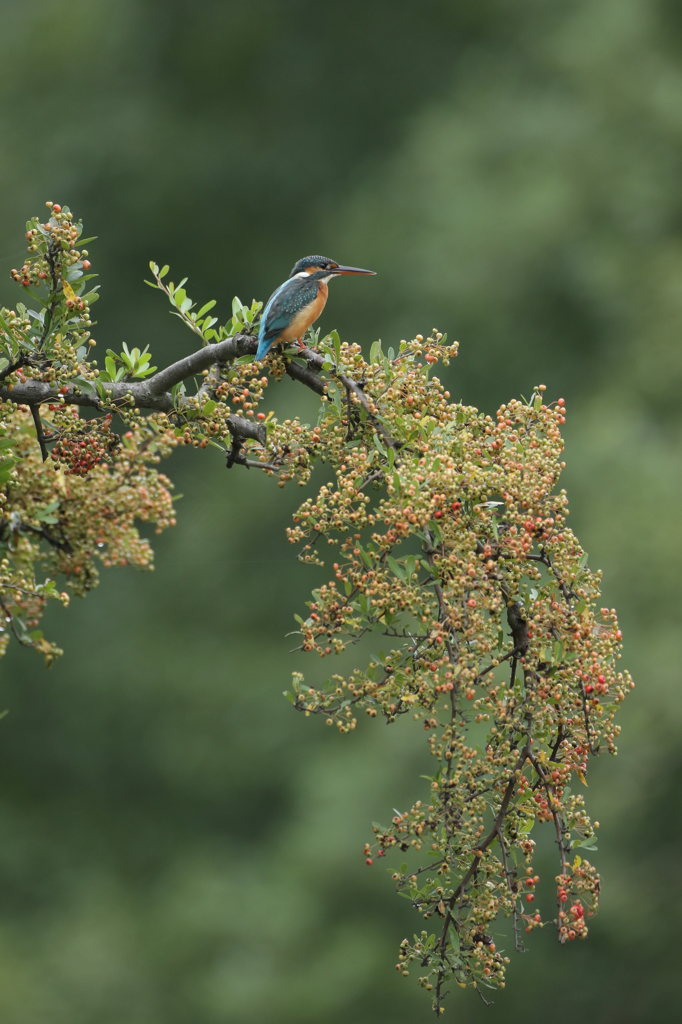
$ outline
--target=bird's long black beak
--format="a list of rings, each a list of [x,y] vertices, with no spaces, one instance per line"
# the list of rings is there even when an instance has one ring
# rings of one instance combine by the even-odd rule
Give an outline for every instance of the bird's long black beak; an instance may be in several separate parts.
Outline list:
[[[375,275],[376,272],[369,270],[354,267],[339,265],[331,271],[335,275],[339,275],[344,274],[349,275],[353,274],[360,275]]]

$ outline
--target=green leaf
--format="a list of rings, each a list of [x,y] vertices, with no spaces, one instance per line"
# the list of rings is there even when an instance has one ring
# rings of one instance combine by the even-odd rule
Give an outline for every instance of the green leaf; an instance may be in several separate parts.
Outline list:
[[[403,569],[392,556],[389,555],[387,558],[387,563],[395,575],[405,583],[405,574]]]
[[[598,847],[595,845],[596,841],[596,837],[590,839],[586,839],[581,841],[574,840],[571,845],[571,849],[580,848],[584,849],[588,851],[597,851]]]
[[[383,446],[377,434],[375,433],[373,438],[375,447],[384,458],[386,458],[387,454],[386,450]]]
[[[370,354],[369,363],[374,364],[379,363],[383,358],[381,346],[381,340],[379,339],[372,344],[370,350]]]
[[[12,469],[18,462],[12,457],[8,457],[0,460],[0,484],[4,484],[9,480]]]
[[[203,316],[213,308],[216,304],[216,300],[210,300],[196,313],[197,319]],[[213,322],[217,322],[214,319]]]
[[[158,274],[159,279],[163,279],[169,271],[169,265],[164,265],[163,267]]]
[[[296,699],[293,694],[292,694],[288,691],[283,691],[283,694],[288,701],[293,704],[295,704],[296,700]]]
[[[36,514],[36,518],[41,521],[57,522],[59,520],[51,515],[58,509],[60,502],[58,500],[49,504],[42,510]]]
[[[337,367],[340,363],[341,341],[337,331],[333,330],[330,335],[334,348]]]

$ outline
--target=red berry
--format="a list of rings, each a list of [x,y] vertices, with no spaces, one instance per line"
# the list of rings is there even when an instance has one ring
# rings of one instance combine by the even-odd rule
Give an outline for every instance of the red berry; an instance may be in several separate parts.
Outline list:
[[[593,692],[594,688],[593,684],[588,684],[585,688],[585,692],[589,694]]]
[[[91,265],[90,261],[88,260],[84,260],[83,263],[83,268],[86,270],[90,269]]]
[[[57,204],[54,204],[52,208],[53,212],[58,213],[62,212],[61,211],[61,205]]]
[[[604,675],[600,674],[599,676],[598,674],[598,683],[602,684],[605,682],[605,678]]]
[[[366,864],[369,866],[371,866],[373,862],[371,857],[368,857],[366,860]]]
[[[384,857],[385,855],[385,851],[383,850],[379,850],[377,854],[378,857]]]
[[[526,895],[526,900],[528,903],[533,902],[534,898],[534,896],[531,892]]]
[[[443,514],[442,511],[439,510],[434,513],[434,518],[438,519],[442,518]]]

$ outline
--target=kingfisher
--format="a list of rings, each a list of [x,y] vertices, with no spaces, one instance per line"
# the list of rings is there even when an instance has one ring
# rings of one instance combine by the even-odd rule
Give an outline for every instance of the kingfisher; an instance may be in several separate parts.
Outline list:
[[[290,342],[296,339],[303,348],[302,336],[309,326],[317,320],[325,306],[328,295],[328,283],[332,277],[340,275],[374,275],[373,271],[342,265],[331,259],[317,255],[305,257],[296,263],[287,279],[270,297],[262,314],[259,333],[259,342],[256,359],[263,360],[273,344]]]

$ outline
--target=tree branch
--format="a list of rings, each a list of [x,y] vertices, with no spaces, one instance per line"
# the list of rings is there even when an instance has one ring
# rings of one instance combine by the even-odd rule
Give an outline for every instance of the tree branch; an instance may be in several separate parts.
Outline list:
[[[34,423],[38,442],[40,446],[43,462],[47,461],[48,455],[47,446],[39,410],[39,406],[35,405],[30,406]]]
[[[134,405],[139,408],[170,412],[173,408],[171,390],[176,384],[218,363],[226,363],[244,355],[255,354],[257,347],[257,339],[249,335],[240,334],[221,342],[207,346],[176,362],[144,381],[100,382],[110,400],[116,402],[123,402],[132,398]],[[0,386],[1,399],[31,406],[43,403],[60,401],[60,387],[33,380],[27,380],[25,384],[15,384],[10,391],[9,385]],[[65,403],[83,407],[100,408],[100,398],[97,392],[85,392],[76,384],[71,384],[61,397]]]
[[[297,364],[290,362],[287,368],[287,373],[295,379],[299,380],[315,390],[320,394],[324,394],[324,383],[319,376],[319,371],[328,357],[304,346],[300,353],[302,357],[306,359],[308,365],[307,369]],[[398,451],[401,446],[392,439],[377,416],[373,405],[366,396],[362,388],[356,381],[333,368],[330,372],[339,381],[349,394],[354,395],[358,402],[364,409],[378,433],[386,445]],[[316,388],[313,383],[316,378],[319,382],[320,388]],[[297,371],[290,372],[291,366],[297,366]]]
[[[238,334],[228,339],[208,345],[181,359],[143,381],[97,382],[105,390],[108,402],[133,404],[137,408],[169,413],[182,408],[183,399],[173,401],[172,389],[184,380],[212,367],[220,367],[244,355],[255,355],[259,340],[250,334]],[[22,384],[6,385],[0,377],[0,396],[3,400],[28,405],[33,415],[38,441],[44,461],[48,455],[46,442],[38,409],[41,404],[51,402],[100,409],[102,400],[98,391],[86,391],[77,382],[69,385],[63,394],[63,385],[58,386],[31,379]],[[319,374],[326,357],[305,347],[300,353],[308,365],[289,359],[286,365],[286,374],[322,397],[326,395],[327,382]],[[255,439],[265,446],[267,439],[267,427],[233,414],[226,419],[232,439],[232,445],[227,457],[228,468],[235,464],[248,464],[241,451],[244,440]],[[345,375],[330,371],[346,389],[349,399],[351,395],[361,404],[387,445],[397,448],[374,413],[372,406],[359,384]],[[261,468],[273,469],[269,464]]]

